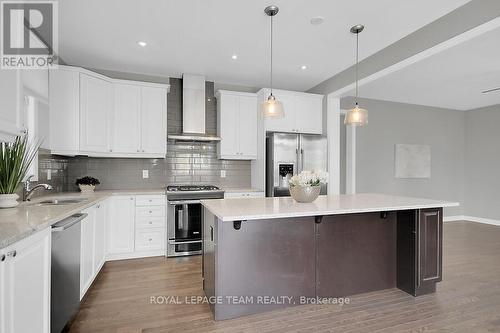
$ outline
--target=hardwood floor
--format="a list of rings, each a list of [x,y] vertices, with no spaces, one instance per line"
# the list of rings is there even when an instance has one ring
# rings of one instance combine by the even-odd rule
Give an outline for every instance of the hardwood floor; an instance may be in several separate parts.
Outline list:
[[[348,305],[306,305],[220,322],[213,322],[208,305],[162,305],[150,303],[150,296],[180,296],[203,295],[201,276],[201,256],[177,259],[154,258],[108,262],[89,291],[69,332],[109,332],[126,333],[151,332],[361,332],[500,332],[500,227],[470,222],[453,222],[444,224],[444,253],[443,282],[439,283],[435,294],[415,298],[397,289],[392,289],[352,296]]]

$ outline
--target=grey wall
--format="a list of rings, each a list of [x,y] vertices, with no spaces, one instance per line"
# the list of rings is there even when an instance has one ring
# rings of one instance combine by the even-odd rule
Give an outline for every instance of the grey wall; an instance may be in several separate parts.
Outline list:
[[[456,201],[464,202],[464,180],[465,113],[461,111],[443,109],[398,103],[364,99],[360,99],[360,104],[369,110],[369,126],[357,129],[357,169],[357,192],[375,192]],[[395,179],[394,174],[394,145],[399,143],[430,145],[432,150],[431,173],[431,179]],[[445,215],[462,215],[463,207],[445,209]],[[353,98],[343,98],[341,102],[342,109],[349,109],[353,104]]]
[[[466,118],[465,181],[465,215],[491,219],[500,220],[500,179],[499,175],[500,167],[500,105],[496,105],[488,107],[465,112]]]
[[[233,161],[216,159],[216,143],[178,143],[168,142],[166,159],[144,159],[100,158],[77,157],[68,159],[68,190],[76,190],[74,183],[77,178],[89,175],[97,178],[101,181],[100,189],[151,189],[162,188],[171,184],[211,184],[226,187],[250,187],[250,161]],[[168,134],[182,133],[182,79],[171,78],[169,82],[171,86],[168,98]],[[206,82],[206,130],[208,134],[216,134],[217,115],[216,110],[216,100],[214,96],[214,82]],[[121,73],[113,73],[112,77],[125,78],[132,78]],[[142,170],[149,170],[149,179],[142,179]],[[133,79],[146,81],[147,77],[134,75]],[[220,170],[226,170],[226,178],[220,178]]]

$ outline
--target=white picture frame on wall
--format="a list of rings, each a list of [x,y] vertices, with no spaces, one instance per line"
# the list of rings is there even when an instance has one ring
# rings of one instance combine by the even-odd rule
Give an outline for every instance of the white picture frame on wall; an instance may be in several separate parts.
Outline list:
[[[413,144],[395,144],[395,178],[404,179],[431,179],[431,146],[427,145]]]

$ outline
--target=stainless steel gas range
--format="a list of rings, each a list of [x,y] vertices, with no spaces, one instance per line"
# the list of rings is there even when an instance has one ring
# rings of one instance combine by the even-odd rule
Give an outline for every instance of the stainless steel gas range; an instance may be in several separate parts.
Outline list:
[[[224,198],[224,191],[215,186],[203,185],[180,185],[176,186],[167,186],[166,193],[168,203],[167,214],[167,257],[173,257],[202,254],[202,207],[199,200],[210,199],[220,199]]]

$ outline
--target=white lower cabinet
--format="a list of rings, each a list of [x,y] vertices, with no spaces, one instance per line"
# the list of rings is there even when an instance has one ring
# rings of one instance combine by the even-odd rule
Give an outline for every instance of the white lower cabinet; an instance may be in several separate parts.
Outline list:
[[[83,212],[89,215],[81,221],[81,251],[80,274],[80,298],[81,300],[97,276],[105,262],[106,252],[105,239],[106,233],[106,223],[107,218],[106,213],[107,201],[103,201],[83,211]]]
[[[138,195],[136,196],[115,196],[110,199],[108,208],[107,249],[107,260],[115,260],[153,256],[165,255],[165,232],[166,226],[165,195]]]
[[[134,251],[135,219],[135,196],[114,196],[110,198],[109,202],[107,230],[107,252],[108,256],[131,253]]]
[[[93,275],[94,267],[93,263],[94,255],[94,238],[95,216],[95,210],[91,208],[83,211],[89,215],[81,221],[81,244],[80,267],[80,299],[82,299],[91,284],[93,280]]]
[[[4,249],[0,250],[0,333],[22,332],[39,333],[50,333],[50,312],[51,236],[51,229],[47,228]]]
[[[94,236],[95,234],[94,243],[94,270],[97,274],[100,270],[104,264],[106,259],[106,233],[107,211],[107,200],[99,203],[95,206],[95,221]]]
[[[164,228],[145,228],[143,229],[139,229],[136,231],[135,248],[136,251],[146,251],[163,250],[164,246],[164,242],[165,230]]]

